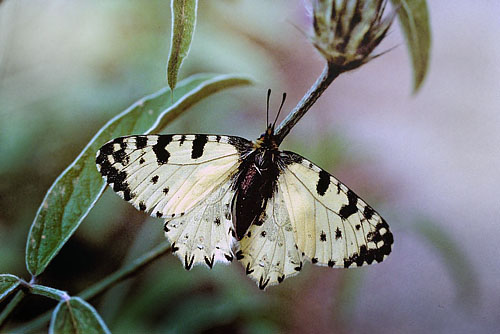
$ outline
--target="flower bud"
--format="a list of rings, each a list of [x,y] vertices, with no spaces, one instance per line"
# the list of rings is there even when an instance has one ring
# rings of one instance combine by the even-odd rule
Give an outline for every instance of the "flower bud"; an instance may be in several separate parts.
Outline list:
[[[387,0],[313,0],[313,21],[315,34],[312,39],[314,45],[327,61],[329,65],[336,68],[339,73],[354,69],[374,58],[371,54],[374,49],[385,36],[394,19],[396,11],[393,11],[383,19],[383,15]]]

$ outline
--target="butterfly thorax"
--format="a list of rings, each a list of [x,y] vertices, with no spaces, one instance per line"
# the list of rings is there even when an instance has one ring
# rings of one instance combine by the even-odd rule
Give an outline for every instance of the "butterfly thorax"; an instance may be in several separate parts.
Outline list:
[[[234,186],[236,189],[236,194],[233,200],[232,209],[237,236],[240,241],[248,229],[253,224],[262,224],[263,220],[263,215],[268,201],[272,196],[276,188],[276,184],[280,173],[280,153],[276,144],[271,127],[268,127],[267,131],[254,142],[254,150],[244,158],[236,175]]]

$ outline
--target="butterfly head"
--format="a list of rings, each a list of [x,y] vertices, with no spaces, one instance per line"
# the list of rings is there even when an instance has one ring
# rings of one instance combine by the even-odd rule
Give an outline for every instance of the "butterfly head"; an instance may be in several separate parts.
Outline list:
[[[266,119],[267,117],[267,128],[265,132],[256,140],[255,144],[256,148],[263,148],[269,150],[277,150],[279,145],[276,140],[275,133],[274,134],[275,129],[275,125],[284,104],[286,97],[286,93],[283,93],[282,101],[275,119],[273,123],[269,123],[269,104],[271,92],[271,89],[268,89],[267,98]]]
[[[255,145],[257,149],[262,148],[268,150],[276,150],[278,149],[278,145],[275,139],[274,130],[274,126],[270,124],[269,124],[266,130],[266,132],[262,133],[259,138],[255,141]]]

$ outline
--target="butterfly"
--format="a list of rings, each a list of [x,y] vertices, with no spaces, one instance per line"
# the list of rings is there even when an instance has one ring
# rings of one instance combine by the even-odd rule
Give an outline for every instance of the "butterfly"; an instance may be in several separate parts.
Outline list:
[[[114,191],[141,211],[147,212],[156,217],[165,219],[164,230],[175,254],[180,258],[187,270],[198,264],[205,264],[211,269],[216,262],[228,263],[236,258],[245,268],[246,274],[257,282],[260,289],[279,283],[301,271],[306,260],[321,266],[348,268],[383,261],[391,251],[393,237],[385,220],[372,208],[336,178],[297,153],[280,150],[274,130],[276,119],[257,140],[252,141],[236,136],[193,134],[169,135],[135,135],[117,138],[103,145],[96,154],[97,168]],[[284,93],[280,111],[285,99]],[[269,111],[269,91],[267,106]]]

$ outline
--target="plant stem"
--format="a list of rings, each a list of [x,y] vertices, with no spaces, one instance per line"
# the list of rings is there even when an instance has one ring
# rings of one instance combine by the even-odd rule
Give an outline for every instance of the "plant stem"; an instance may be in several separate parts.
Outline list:
[[[21,301],[24,298],[25,294],[22,290],[19,290],[16,294],[7,305],[4,310],[0,313],[0,328],[1,330],[6,321],[8,317]]]
[[[328,87],[332,83],[334,79],[340,75],[341,71],[336,67],[327,63],[323,71],[314,84],[299,102],[296,106],[280,124],[275,132],[275,136],[278,146],[285,137],[295,125],[305,114]]]
[[[164,242],[124,267],[88,288],[77,295],[80,297],[87,300],[98,295],[117,283],[127,278],[143,268],[154,260],[167,253],[171,250],[170,244]]]
[[[78,294],[78,296],[86,300],[88,300],[98,295],[107,290],[119,282],[129,277],[144,268],[144,267],[171,250],[171,246],[165,242],[159,245],[127,265],[121,268],[107,277],[96,283]],[[23,326],[11,331],[18,333],[27,333],[39,330],[45,326],[50,319],[52,311],[49,311],[39,316]]]

